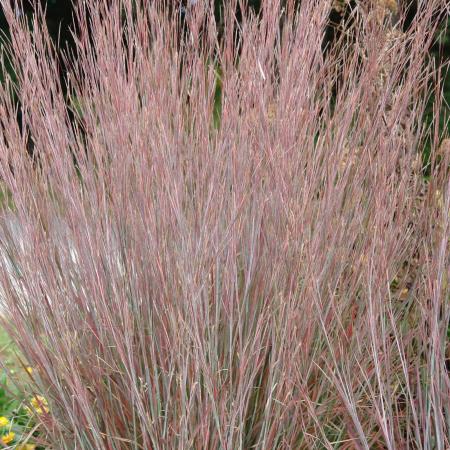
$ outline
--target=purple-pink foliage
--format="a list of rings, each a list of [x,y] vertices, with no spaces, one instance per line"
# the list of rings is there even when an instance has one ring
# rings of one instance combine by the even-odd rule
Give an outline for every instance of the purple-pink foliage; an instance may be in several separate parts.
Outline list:
[[[244,13],[239,25],[234,15],[236,0],[227,2],[221,28],[215,21],[211,2],[199,2],[189,10],[184,34],[180,34],[179,14],[161,1],[127,0],[79,1],[76,11],[75,53],[65,55],[68,86],[60,86],[58,59],[39,7],[30,24],[14,13],[14,2],[1,1],[12,33],[7,53],[18,79],[7,77],[0,87],[0,174],[3,191],[12,197],[0,216],[1,298],[3,322],[34,369],[34,390],[48,398],[50,413],[41,415],[41,435],[54,449],[399,449],[444,450],[450,448],[450,388],[448,367],[449,279],[449,144],[438,125],[444,107],[439,90],[440,70],[430,63],[429,50],[436,32],[435,14],[444,7],[441,0],[423,2],[407,32],[376,4],[357,6],[336,42],[324,53],[322,44],[332,2],[304,0],[298,10],[291,1],[264,0],[261,16]],[[432,127],[424,126],[424,111],[431,95],[436,96]],[[421,155],[428,140],[432,153],[424,174]],[[23,123],[17,124],[13,92],[21,103]],[[34,152],[26,151],[31,139]]]

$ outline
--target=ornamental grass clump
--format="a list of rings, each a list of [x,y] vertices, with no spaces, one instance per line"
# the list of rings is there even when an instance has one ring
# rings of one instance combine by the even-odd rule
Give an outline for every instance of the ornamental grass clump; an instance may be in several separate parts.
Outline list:
[[[234,12],[238,1],[226,2],[220,24],[215,21],[212,2],[195,2],[180,16],[178,8],[163,1],[89,0],[76,3],[73,52],[61,50],[52,43],[39,6],[30,21],[16,13],[15,2],[1,1],[12,34],[3,60],[16,70],[0,87],[0,177],[7,199],[0,214],[1,286],[2,321],[33,370],[29,398],[35,398],[40,439],[56,449],[448,449],[450,420],[448,356],[449,290],[449,152],[441,151],[445,132],[438,127],[445,109],[440,91],[441,71],[428,56],[444,9],[442,0],[422,1],[410,26],[403,26],[405,18],[365,1],[356,6],[341,25],[342,31],[324,50],[324,36],[333,2],[305,0],[300,3],[265,0],[258,16],[242,8],[239,23]],[[425,127],[424,114],[433,96],[434,120]],[[18,124],[16,100],[20,103],[21,120]]]

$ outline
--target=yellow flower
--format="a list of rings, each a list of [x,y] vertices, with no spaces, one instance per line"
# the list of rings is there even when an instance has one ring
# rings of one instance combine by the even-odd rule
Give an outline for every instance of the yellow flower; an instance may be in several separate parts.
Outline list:
[[[35,412],[40,415],[40,414],[47,413],[49,412],[48,403],[46,399],[42,396],[38,395],[34,397],[33,397],[30,402],[33,408],[34,409],[32,409],[28,407],[25,408],[29,414],[33,414],[33,412]]]
[[[23,444],[16,447],[16,450],[34,450],[36,449],[36,445],[32,444]]]
[[[8,426],[10,422],[9,423],[9,419],[3,416],[0,416],[0,427],[3,427],[1,428]]]
[[[8,445],[9,444],[13,441],[15,437],[15,433],[14,432],[10,432],[1,437],[1,441],[4,445]]]
[[[30,375],[32,375],[33,371],[33,368],[31,367],[26,367],[26,372]]]
[[[48,402],[47,401],[43,396],[37,395],[31,401],[32,406],[36,408],[38,407],[47,406],[48,406]]]

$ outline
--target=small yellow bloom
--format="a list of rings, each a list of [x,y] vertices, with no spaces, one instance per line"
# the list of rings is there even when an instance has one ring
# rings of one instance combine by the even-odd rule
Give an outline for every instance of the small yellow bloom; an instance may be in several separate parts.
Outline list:
[[[32,375],[33,371],[33,368],[31,367],[26,367],[26,372],[30,375]]]
[[[32,406],[36,408],[38,407],[47,406],[48,406],[48,402],[47,401],[43,396],[37,395],[31,401]]]
[[[34,450],[36,449],[36,445],[32,444],[23,444],[16,447],[16,450]]]
[[[28,407],[25,408],[29,414],[33,414],[33,412],[35,412],[40,415],[44,413],[48,413],[49,412],[48,403],[46,399],[42,396],[38,395],[33,398],[32,398],[30,402],[33,408],[34,409],[32,409]]]
[[[15,434],[14,432],[10,432],[1,437],[1,442],[5,445],[7,445],[11,443],[15,438]]]
[[[0,416],[0,426],[1,428],[6,427],[10,424],[8,423],[10,423],[8,418],[3,416]]]

